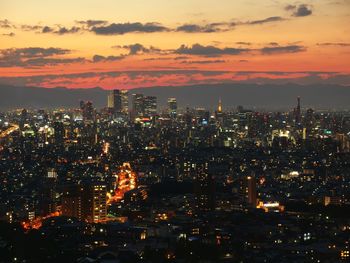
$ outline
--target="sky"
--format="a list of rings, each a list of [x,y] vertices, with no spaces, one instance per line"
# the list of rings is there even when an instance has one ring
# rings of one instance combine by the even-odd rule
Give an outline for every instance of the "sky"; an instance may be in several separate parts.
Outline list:
[[[115,0],[62,0],[58,1],[38,0],[0,0],[0,84],[48,87],[89,88],[98,86],[106,89],[163,86],[241,82],[258,83],[268,83],[329,84],[350,85],[350,0],[312,0],[294,1],[272,0],[132,0],[125,1]]]

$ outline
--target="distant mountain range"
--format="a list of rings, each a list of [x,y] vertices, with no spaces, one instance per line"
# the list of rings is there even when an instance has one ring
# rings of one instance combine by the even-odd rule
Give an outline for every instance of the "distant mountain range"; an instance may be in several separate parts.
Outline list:
[[[300,96],[302,100],[302,107],[310,107],[318,109],[350,109],[350,87],[335,85],[309,85],[287,84],[276,85],[240,84],[228,84],[223,84],[198,85],[190,86],[168,86],[162,87],[140,88],[130,90],[130,94],[135,93],[157,96],[160,108],[166,106],[167,98],[172,97],[177,98],[179,107],[184,107],[188,106],[193,107],[201,106],[211,109],[215,108],[221,97],[224,109],[234,108],[240,105],[248,108],[267,109],[290,109],[296,105],[296,97]],[[0,109],[27,108],[55,108],[60,107],[73,108],[78,107],[80,100],[91,100],[96,108],[106,107],[108,91],[101,88],[79,89],[71,89],[60,87],[55,88],[25,87],[19,87],[4,85],[0,85]]]

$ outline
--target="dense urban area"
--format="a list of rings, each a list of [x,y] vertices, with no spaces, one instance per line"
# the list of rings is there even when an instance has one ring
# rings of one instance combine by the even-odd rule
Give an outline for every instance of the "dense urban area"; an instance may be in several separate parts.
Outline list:
[[[295,108],[282,112],[256,111],[226,102],[218,96],[218,107],[213,110],[197,107],[178,107],[176,98],[169,98],[165,108],[157,107],[157,98],[115,89],[109,92],[105,109],[96,109],[91,101],[80,101],[75,109],[18,109],[0,113],[0,262],[104,262],[108,263],[155,262],[349,262],[350,255],[350,111],[334,111],[304,108],[302,98],[295,98]]]

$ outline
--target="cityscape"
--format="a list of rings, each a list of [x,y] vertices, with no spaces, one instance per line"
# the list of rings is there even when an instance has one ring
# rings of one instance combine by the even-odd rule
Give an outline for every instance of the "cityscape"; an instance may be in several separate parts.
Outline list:
[[[350,263],[350,0],[263,0],[200,0],[131,0],[127,1],[103,0],[48,1],[0,0],[0,263],[277,263]]]
[[[178,262],[324,262],[349,261],[350,213],[350,161],[350,112],[326,112],[302,108],[302,97],[295,98],[295,107],[287,112],[255,112],[240,106],[228,112],[219,97],[216,111],[209,111],[204,108],[178,108],[177,98],[168,98],[166,109],[159,113],[157,106],[157,97],[130,93],[126,90],[115,89],[108,93],[105,109],[97,110],[91,101],[81,101],[75,109],[39,110],[22,109],[5,112],[1,115],[1,219],[9,224],[1,242],[2,255],[9,261],[30,262],[57,262]]]

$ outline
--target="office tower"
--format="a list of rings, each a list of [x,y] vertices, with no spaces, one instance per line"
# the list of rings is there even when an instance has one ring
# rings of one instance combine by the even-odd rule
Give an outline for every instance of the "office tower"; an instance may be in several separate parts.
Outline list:
[[[301,108],[300,101],[300,97],[297,97],[297,106],[295,110],[295,122],[298,126],[301,122]]]
[[[113,90],[112,90],[108,92],[107,99],[107,107],[110,109],[114,109],[114,94]]]
[[[144,95],[142,94],[133,94],[132,97],[132,110],[135,117],[142,117],[144,114]]]
[[[121,108],[123,113],[127,114],[129,110],[129,94],[128,90],[122,90],[120,91],[121,99]]]
[[[157,114],[157,97],[153,96],[145,96],[144,99],[144,112],[145,116],[149,117],[153,116]]]
[[[89,120],[93,120],[93,117],[94,109],[91,101],[80,101],[80,109],[81,109],[84,121]]]
[[[176,118],[177,112],[177,102],[176,98],[168,98],[168,110],[169,114],[172,118]]]
[[[53,123],[54,133],[54,138],[55,144],[60,144],[61,146],[64,142],[65,133],[64,124],[61,122],[57,122],[57,121]]]
[[[76,184],[65,186],[63,191],[62,202],[62,215],[67,216],[75,217],[82,221],[86,221],[92,223],[105,222],[107,218],[107,188],[105,184],[99,183],[90,182],[83,184]]]
[[[196,208],[199,211],[209,211],[215,209],[215,183],[212,171],[210,169],[208,162],[204,162],[200,163],[195,163],[195,183],[194,188],[195,192]]]
[[[256,181],[256,179],[254,173],[253,172],[250,176],[246,176],[240,179],[240,198],[241,204],[250,206],[255,207],[256,207],[257,201]]]
[[[115,89],[110,91],[109,91],[108,95],[108,99],[107,101],[108,105],[107,105],[113,112],[114,113],[121,113],[122,111],[122,94],[121,90]]]

